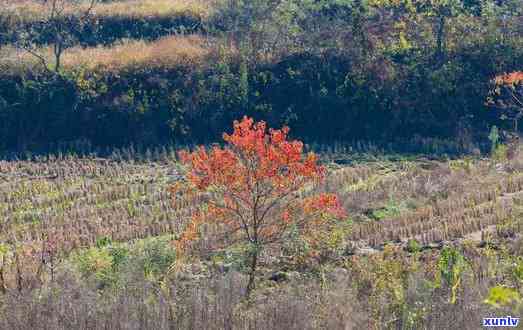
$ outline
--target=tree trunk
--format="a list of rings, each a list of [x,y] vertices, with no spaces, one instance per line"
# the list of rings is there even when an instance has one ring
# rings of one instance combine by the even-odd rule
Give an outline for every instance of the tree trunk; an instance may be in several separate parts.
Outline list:
[[[4,272],[4,268],[2,266],[0,269],[0,293],[5,294],[7,290],[5,284]]]
[[[258,256],[258,252],[257,250],[253,252],[251,263],[251,266],[249,274],[249,282],[248,282],[246,294],[248,298],[255,287],[255,274],[257,266]]]
[[[17,251],[16,253],[15,251],[16,274],[16,278],[17,288],[19,292],[22,292],[23,288],[23,280],[21,267],[20,263],[20,259]]]
[[[445,27],[446,23],[445,16],[441,14],[439,22],[438,30],[437,35],[437,41],[436,60],[441,63],[444,59],[445,37]]]

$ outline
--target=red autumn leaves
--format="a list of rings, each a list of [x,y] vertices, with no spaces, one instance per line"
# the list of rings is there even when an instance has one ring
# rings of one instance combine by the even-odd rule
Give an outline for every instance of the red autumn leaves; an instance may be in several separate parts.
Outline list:
[[[517,71],[511,73],[503,74],[496,77],[492,80],[493,86],[488,95],[486,104],[495,108],[499,111],[501,120],[511,120],[513,123],[513,128],[516,133],[518,130],[518,123],[521,117],[523,117],[523,71]]]
[[[224,147],[213,146],[210,150],[200,147],[193,152],[181,151],[180,157],[187,170],[186,175],[189,184],[200,193],[207,194],[209,202],[193,218],[181,240],[186,242],[195,239],[196,224],[204,223],[217,226],[225,234],[226,240],[244,241],[260,246],[277,241],[285,236],[288,229],[292,226],[306,232],[327,226],[345,215],[337,197],[332,194],[314,194],[314,188],[325,178],[325,168],[318,164],[316,155],[312,153],[304,155],[302,142],[288,140],[289,127],[268,130],[264,121],[254,123],[253,119],[245,117],[240,121],[234,121],[234,133],[222,135],[228,146]]]
[[[515,71],[517,72],[513,72],[496,76],[494,79],[494,83],[499,86],[502,85],[512,85],[523,84],[523,72],[521,71]]]

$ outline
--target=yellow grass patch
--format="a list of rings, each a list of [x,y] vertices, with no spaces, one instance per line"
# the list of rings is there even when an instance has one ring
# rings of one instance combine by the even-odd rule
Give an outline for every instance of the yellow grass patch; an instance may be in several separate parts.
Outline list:
[[[213,1],[199,0],[132,0],[103,3],[97,3],[92,10],[92,14],[98,17],[106,17],[115,16],[139,18],[156,17],[180,15],[191,15],[203,17],[207,16],[211,10]],[[30,0],[0,0],[0,12],[15,14],[20,20],[27,21],[35,21],[50,14],[50,1],[47,3]],[[85,0],[78,4],[65,0],[59,0],[59,8],[63,8],[63,15],[72,15],[82,13],[89,8],[90,2]]]
[[[211,7],[209,1],[197,0],[136,0],[138,1],[116,2],[98,5],[94,8],[93,13],[99,16],[121,16],[140,17],[138,18],[153,16],[168,16],[176,14],[191,14],[197,16],[206,16],[209,12]]]
[[[99,69],[106,71],[116,71],[128,68],[143,67],[160,67],[192,66],[199,64],[210,53],[209,41],[203,37],[197,35],[169,36],[153,42],[137,41],[128,41],[109,47],[92,47],[88,48],[76,47],[70,48],[65,51],[61,58],[62,68],[73,69],[79,67],[84,67],[90,70]],[[0,71],[22,71],[38,67],[39,63],[36,57],[23,50],[14,49],[11,45],[0,49]],[[38,51],[47,61],[52,69],[54,63],[51,48],[43,48]]]
[[[84,66],[90,69],[98,67],[103,67],[109,70],[118,70],[126,67],[139,66],[162,66],[193,65],[199,63],[208,53],[207,41],[202,37],[195,35],[189,36],[174,36],[166,37],[150,43],[142,41],[132,41],[111,47],[101,47],[85,48],[75,47],[70,49],[64,54],[63,61],[64,66],[69,68],[79,66]]]

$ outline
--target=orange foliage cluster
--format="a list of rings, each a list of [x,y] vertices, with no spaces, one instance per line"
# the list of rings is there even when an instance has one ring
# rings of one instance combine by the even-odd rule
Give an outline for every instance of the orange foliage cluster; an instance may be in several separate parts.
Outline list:
[[[499,86],[502,85],[516,85],[522,83],[523,85],[523,72],[521,71],[516,71],[510,73],[497,76],[494,79],[495,84]]]
[[[303,144],[298,141],[286,141],[289,130],[286,126],[280,130],[269,130],[269,134],[266,134],[266,124],[262,122],[254,124],[252,119],[245,118],[240,122],[234,122],[234,131],[232,135],[224,134],[223,138],[232,147],[223,149],[215,146],[209,153],[201,146],[195,153],[180,152],[180,156],[183,163],[192,165],[189,174],[190,181],[196,184],[198,188],[204,189],[211,185],[218,185],[227,186],[246,199],[254,185],[266,185],[268,180],[279,190],[286,190],[301,184],[304,180],[313,179],[321,179],[324,175],[324,168],[318,165],[316,156],[312,153],[302,162]]]
[[[344,211],[342,208],[338,198],[334,195],[330,194],[322,194],[317,196],[316,196],[307,200],[304,205],[304,209],[306,213],[314,213],[319,211],[334,215],[338,217],[344,217],[345,215]]]
[[[187,178],[197,191],[209,193],[209,202],[199,221],[193,218],[193,222],[202,222],[215,224],[223,229],[228,239],[235,237],[257,245],[261,245],[274,242],[282,238],[289,226],[296,226],[301,229],[312,229],[311,224],[319,225],[327,223],[329,219],[344,217],[344,212],[336,196],[331,194],[322,194],[314,196],[304,196],[304,189],[322,181],[325,176],[325,168],[317,163],[317,157],[312,153],[303,156],[303,145],[300,141],[288,141],[289,127],[284,127],[278,130],[268,129],[264,121],[255,123],[253,119],[244,117],[242,121],[235,121],[233,134],[223,134],[224,139],[229,145],[224,148],[216,146],[209,151],[202,147],[191,153],[185,151],[179,152],[182,163],[188,166]],[[193,223],[180,241],[190,241],[194,238],[195,228]]]
[[[503,74],[496,77],[492,80],[494,86],[487,96],[486,105],[496,107],[501,113],[501,119],[503,120],[508,119],[513,121],[514,131],[518,132],[518,123],[521,117],[523,117],[523,71],[516,71],[507,74]]]

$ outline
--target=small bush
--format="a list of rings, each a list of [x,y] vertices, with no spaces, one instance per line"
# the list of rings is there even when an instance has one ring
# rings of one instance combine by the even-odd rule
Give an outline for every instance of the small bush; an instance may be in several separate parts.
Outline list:
[[[176,253],[174,246],[169,238],[151,238],[137,242],[132,248],[127,263],[132,270],[140,271],[145,276],[143,277],[153,279],[165,273],[176,260]]]
[[[74,259],[80,273],[85,277],[89,278],[94,277],[99,282],[104,285],[111,283],[115,281],[115,276],[113,264],[113,258],[107,249],[99,249],[93,247],[79,253]]]
[[[401,204],[399,204],[395,201],[391,199],[390,198],[386,205],[382,208],[375,210],[373,210],[370,217],[378,221],[388,218],[396,217],[400,215],[402,210],[405,207]]]
[[[407,243],[407,245],[406,250],[411,253],[416,253],[421,251],[421,246],[419,242],[415,239],[409,239]]]
[[[176,253],[170,239],[165,237],[157,237],[140,240],[132,244],[109,244],[103,245],[97,248],[93,247],[79,253],[73,260],[82,276],[89,278],[94,278],[102,288],[108,285],[122,284],[128,281],[133,277],[137,276],[145,279],[154,281],[164,275],[165,275],[176,259]]]
[[[492,150],[491,159],[496,162],[499,163],[507,161],[508,157],[508,147],[503,144],[499,144]]]
[[[515,289],[507,287],[501,286],[495,286],[490,289],[487,297],[484,302],[489,305],[498,308],[511,305],[515,303],[519,303],[521,300],[519,293]]]

